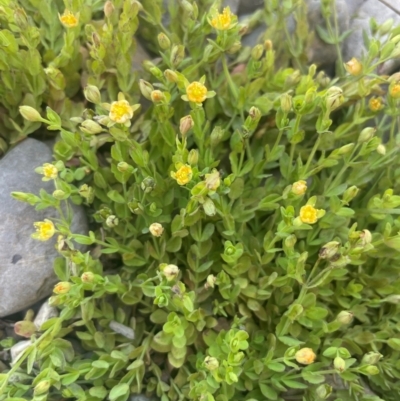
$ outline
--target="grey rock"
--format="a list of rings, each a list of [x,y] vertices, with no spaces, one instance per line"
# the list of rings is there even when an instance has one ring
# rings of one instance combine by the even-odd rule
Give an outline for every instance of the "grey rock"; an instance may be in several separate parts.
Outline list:
[[[30,340],[24,340],[26,341],[21,341],[15,344],[10,348],[11,360],[13,363],[17,361],[20,356],[22,356],[23,352],[32,344]]]
[[[223,5],[225,7],[229,6],[232,13],[237,14],[239,9],[240,1],[241,0],[224,0]]]
[[[52,162],[52,150],[46,145],[39,141],[29,138],[19,144],[5,155],[0,161],[0,262],[0,317],[6,316],[28,307],[46,296],[50,295],[57,279],[53,271],[53,261],[58,254],[55,248],[55,236],[48,241],[43,242],[32,239],[31,235],[34,231],[33,223],[47,218],[51,219],[57,217],[57,213],[54,209],[50,208],[41,211],[37,211],[30,205],[11,198],[10,193],[16,191],[38,194],[41,187],[51,194],[55,188],[52,181],[44,182],[41,175],[35,173],[34,169],[46,162]],[[83,208],[73,206],[74,216],[72,227],[73,232],[82,234],[87,232],[87,223]]]

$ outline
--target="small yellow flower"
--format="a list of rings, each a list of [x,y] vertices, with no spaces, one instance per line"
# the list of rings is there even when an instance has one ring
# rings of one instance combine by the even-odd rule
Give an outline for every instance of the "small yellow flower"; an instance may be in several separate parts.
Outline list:
[[[313,207],[314,206],[308,205],[304,205],[300,210],[300,218],[303,223],[310,224],[314,224],[317,222],[318,218],[318,210]]]
[[[369,100],[369,107],[371,111],[376,112],[382,109],[383,105],[382,104],[382,98],[378,97],[374,97]]]
[[[296,181],[298,182],[293,183],[291,191],[293,193],[296,195],[303,195],[306,191],[307,189],[307,185],[306,181],[302,180]]]
[[[314,352],[311,348],[303,348],[296,352],[295,357],[297,362],[304,365],[308,365],[313,363],[314,362],[316,358],[316,354]]]
[[[68,28],[72,28],[77,26],[79,21],[79,16],[72,13],[67,8],[62,15],[58,17],[63,25]]]
[[[178,184],[182,186],[187,184],[192,178],[192,169],[189,165],[185,164],[185,165],[180,166],[178,170],[175,172],[171,172],[171,176],[176,180]]]
[[[363,67],[359,60],[354,57],[346,63],[345,62],[344,66],[346,70],[350,74],[354,76],[357,76],[361,74],[363,69]]]
[[[54,234],[55,232],[55,228],[53,222],[47,219],[46,219],[42,222],[35,222],[34,225],[36,229],[36,233],[32,234],[32,238],[37,239],[41,241],[46,241],[50,239]]]
[[[128,122],[132,119],[134,111],[133,109],[127,100],[120,100],[112,102],[112,103],[110,107],[109,117],[112,121],[117,123],[124,124]]]
[[[205,101],[207,97],[207,93],[208,91],[205,85],[200,82],[195,81],[195,82],[190,83],[186,88],[186,92],[188,100],[191,102],[197,103],[201,103]]]
[[[163,226],[159,223],[152,223],[149,228],[150,233],[154,236],[156,237],[160,237],[163,234],[164,230]]]
[[[69,292],[72,286],[71,283],[67,282],[58,282],[60,283],[56,284],[53,290],[54,293],[57,294],[65,294]]]
[[[220,185],[220,176],[219,172],[215,169],[213,169],[212,173],[209,174],[205,174],[205,182],[207,190],[216,191]]]
[[[215,13],[215,14],[211,20],[211,24],[215,29],[220,30],[226,30],[230,29],[232,25],[232,21],[234,16],[231,12],[229,7],[225,7],[222,13]]]
[[[58,171],[57,167],[52,164],[48,163],[44,163],[42,167],[42,173],[44,176],[44,180],[56,179],[58,175]]]
[[[396,99],[400,98],[400,83],[395,83],[391,85],[390,84],[389,90],[390,96]]]

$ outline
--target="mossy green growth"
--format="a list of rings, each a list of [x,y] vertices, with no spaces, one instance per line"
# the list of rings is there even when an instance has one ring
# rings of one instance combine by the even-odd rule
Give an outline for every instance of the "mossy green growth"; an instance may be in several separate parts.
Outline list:
[[[70,233],[68,211],[36,234],[41,240],[56,240],[60,256],[54,263],[60,282],[49,302],[61,308],[60,316],[45,322],[21,357],[0,374],[0,400],[128,400],[130,393],[141,393],[164,400],[215,400],[398,401],[400,393],[399,336],[400,269],[399,100],[400,79],[396,74],[390,77],[376,75],[376,67],[399,54],[400,27],[392,27],[385,42],[380,36],[366,40],[366,56],[340,67],[334,80],[305,63],[307,29],[302,2],[267,2],[261,15],[270,23],[260,44],[251,49],[239,45],[247,28],[232,13],[206,1],[169,2],[170,25],[164,26],[161,1],[68,1],[67,9],[80,21],[75,27],[63,27],[56,12],[65,13],[58,1],[42,7],[30,0],[24,12],[39,37],[34,49],[48,46],[46,70],[39,65],[37,77],[42,77],[45,96],[31,103],[15,99],[27,121],[24,135],[43,126],[58,133],[53,162],[36,170],[54,183],[54,193],[27,194],[14,192],[14,196],[39,208],[58,208],[69,201],[86,205],[92,228],[87,236]],[[161,57],[145,63],[138,77],[130,71],[130,61],[135,45],[132,36],[137,28]],[[285,39],[285,16],[295,12],[299,26],[296,36]],[[64,88],[44,79],[47,69],[66,79]],[[6,338],[0,344],[6,351],[13,343]],[[339,34],[327,31],[333,44]],[[16,3],[3,0],[7,11]],[[24,32],[15,33],[19,43]],[[88,245],[86,253],[77,244]]]

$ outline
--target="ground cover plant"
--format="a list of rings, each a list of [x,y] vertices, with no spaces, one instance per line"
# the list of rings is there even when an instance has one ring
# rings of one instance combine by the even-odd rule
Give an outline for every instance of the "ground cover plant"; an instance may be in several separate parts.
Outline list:
[[[60,315],[45,322],[38,333],[27,318],[15,329],[33,342],[0,376],[0,400],[127,400],[131,393],[142,393],[164,401],[211,400],[353,400],[398,401],[400,393],[400,314],[400,246],[399,123],[400,75],[379,76],[376,67],[400,54],[400,27],[372,24],[373,38],[365,37],[366,56],[338,63],[336,77],[330,77],[305,61],[309,35],[303,1],[266,1],[262,16],[269,26],[259,44],[252,48],[241,47],[241,39],[252,24],[240,23],[230,10],[210,1],[171,1],[166,11],[163,1],[111,1],[79,0],[46,2],[1,0],[0,65],[1,74],[0,97],[3,152],[29,134],[42,138],[57,135],[53,160],[38,167],[37,173],[54,182],[54,193],[13,193],[14,197],[39,209],[56,207],[61,218],[37,222],[32,233],[38,241],[54,241],[60,255],[53,264],[59,281],[49,302],[60,308]],[[70,233],[70,202],[86,205],[92,228],[87,236]],[[145,62],[142,71],[133,72],[131,66],[137,41],[134,36],[144,38],[157,59]],[[329,22],[323,38],[333,44],[341,40],[331,20],[336,15],[334,2],[322,1],[323,13]],[[285,29],[287,15],[296,15],[297,29],[293,36]],[[8,350],[14,341],[10,338],[0,341],[1,349]]]

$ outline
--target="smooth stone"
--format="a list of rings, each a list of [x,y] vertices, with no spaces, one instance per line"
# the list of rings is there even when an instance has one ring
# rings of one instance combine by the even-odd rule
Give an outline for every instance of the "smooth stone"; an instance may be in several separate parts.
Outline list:
[[[28,138],[9,151],[0,161],[0,214],[1,218],[0,223],[0,317],[4,317],[27,308],[41,299],[51,294],[53,285],[58,281],[53,270],[53,261],[59,255],[55,247],[56,235],[48,241],[42,242],[31,238],[31,234],[35,232],[34,222],[57,217],[57,212],[52,208],[36,211],[34,207],[26,203],[15,200],[9,195],[14,191],[38,194],[41,188],[45,189],[48,193],[54,192],[54,183],[50,181],[42,181],[42,176],[34,171],[36,167],[53,160],[51,147],[37,140]],[[74,233],[83,234],[87,232],[87,222],[83,207],[73,206],[73,212],[74,216],[71,228]]]

